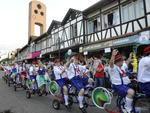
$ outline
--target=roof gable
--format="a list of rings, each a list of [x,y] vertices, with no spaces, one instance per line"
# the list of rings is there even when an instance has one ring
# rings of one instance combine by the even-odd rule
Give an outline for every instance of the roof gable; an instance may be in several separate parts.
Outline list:
[[[82,13],[81,11],[70,8],[62,21],[62,25],[66,24],[68,20],[71,21],[69,20],[74,20],[78,15]]]
[[[49,28],[47,32],[50,33],[51,33],[51,31],[54,27],[55,29],[58,28],[61,24],[61,22],[59,21],[53,20],[51,23]]]

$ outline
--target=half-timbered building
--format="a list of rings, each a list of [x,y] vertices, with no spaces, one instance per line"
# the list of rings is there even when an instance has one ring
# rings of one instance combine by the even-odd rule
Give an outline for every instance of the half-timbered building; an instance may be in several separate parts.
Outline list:
[[[82,45],[84,41],[84,33],[83,29],[84,29],[83,21],[83,17],[82,12],[74,9],[69,9],[67,13],[63,19],[62,22],[59,22],[55,20],[53,20],[48,30],[48,35],[49,33],[47,40],[48,45],[47,48],[47,53],[60,55],[60,54],[65,52],[70,48],[76,51],[80,51],[79,50],[80,45]],[[62,55],[64,55],[63,53]]]
[[[125,47],[125,49],[131,49],[133,45],[144,44],[150,44],[150,0],[100,0],[100,1],[88,8],[83,11],[73,9],[69,9],[67,13],[61,22],[59,21],[53,20],[51,24],[46,33],[40,36],[29,44],[28,45],[28,51],[29,56],[31,56],[38,57],[49,57],[56,56],[63,57],[65,53],[69,48],[73,51],[79,52],[80,49],[82,50],[80,52],[90,52],[103,50],[107,48],[112,48]],[[27,52],[23,52],[22,55]]]
[[[150,25],[150,0],[101,0],[99,2],[83,11],[83,15],[86,17],[85,24],[85,32],[86,30],[85,38],[84,51],[93,51],[102,49],[110,47],[117,47],[124,46],[128,47],[130,45],[137,44],[135,43],[140,43],[141,38],[145,38],[146,36],[146,41],[148,42],[150,38],[150,29],[149,31]]]

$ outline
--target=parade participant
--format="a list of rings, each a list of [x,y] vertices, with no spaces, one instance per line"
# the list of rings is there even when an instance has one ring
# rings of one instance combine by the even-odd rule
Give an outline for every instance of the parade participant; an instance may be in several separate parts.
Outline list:
[[[7,76],[8,75],[12,74],[11,73],[11,69],[12,70],[10,65],[6,65],[5,68]]]
[[[104,64],[103,66],[102,61],[100,61],[96,69],[96,72],[94,76],[95,76],[96,86],[97,87],[104,87],[104,79],[105,75],[104,70]]]
[[[21,75],[23,79],[24,80],[27,76],[27,68],[25,63],[22,63],[22,69],[21,67],[22,71],[21,69]]]
[[[130,53],[129,58],[127,60],[125,57],[123,63],[122,68],[123,70],[128,71],[129,67],[129,65],[132,61],[132,57],[133,53]]]
[[[79,93],[78,94],[79,107],[82,112],[85,113],[86,113],[86,109],[85,109],[83,104],[84,94],[85,88],[83,79],[81,77],[81,71],[84,70],[83,65],[82,67],[79,63],[78,55],[77,57],[76,55],[72,57],[71,60],[65,65],[69,68],[67,69],[68,73],[68,77],[70,80],[73,86],[75,86],[75,87]]]
[[[124,70],[121,68],[123,64],[123,59],[121,54],[119,54],[118,50],[113,50],[112,55],[110,61],[110,65],[109,63],[110,67],[109,65],[108,70],[110,77],[113,87],[114,91],[118,93],[118,95],[123,96],[121,97],[125,97],[126,102],[125,104],[125,108],[128,113],[130,113],[132,111],[132,107],[134,92],[135,91],[128,86],[130,82],[130,78],[129,80],[128,76],[126,76],[125,70]]]
[[[39,68],[38,69],[36,78],[39,90],[41,94],[43,93],[47,93],[45,92],[46,90],[46,81],[45,77],[46,73],[46,70],[43,64],[41,63],[39,63]]]
[[[140,83],[140,90],[149,97],[150,95],[150,46],[149,46],[145,48],[144,51],[144,57],[140,60],[139,64],[138,75],[138,80]]]
[[[11,79],[12,77],[14,82],[15,82],[15,78],[17,75],[17,69],[15,64],[12,65],[12,71],[11,69],[12,74],[11,75]]]
[[[80,63],[79,63],[82,68],[82,70],[80,70],[80,75],[82,79],[83,83],[84,86],[87,87],[93,87],[94,80],[91,78],[90,74],[90,70],[88,69],[88,65],[84,62],[85,63],[82,62]]]
[[[67,80],[67,72],[65,71],[65,67],[61,65],[61,63],[59,59],[56,59],[54,62],[54,69],[53,67],[55,79],[59,86],[61,87],[63,94],[65,102],[65,105],[68,109],[69,107],[68,99],[68,95]]]
[[[32,82],[32,88],[34,92],[37,88],[36,81],[35,68],[33,64],[30,64],[29,69],[29,77]]]

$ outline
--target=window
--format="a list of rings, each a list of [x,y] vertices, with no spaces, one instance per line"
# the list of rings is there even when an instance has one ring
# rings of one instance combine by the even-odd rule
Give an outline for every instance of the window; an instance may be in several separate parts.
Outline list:
[[[113,25],[117,25],[120,24],[120,18],[119,13],[119,9],[112,11],[114,12],[113,15]]]
[[[63,40],[71,39],[70,38],[70,27],[68,27],[65,29],[67,38]]]
[[[92,33],[96,32],[100,30],[101,30],[101,24],[100,17],[98,17],[93,20],[89,21],[87,25],[88,25],[88,32],[89,34]]]
[[[36,51],[42,50],[41,49],[41,43],[37,43],[36,46]]]
[[[88,27],[88,34],[93,33],[94,32],[93,27],[93,22],[91,21],[89,21],[87,25]]]
[[[104,29],[108,27],[108,20],[107,15],[103,15],[103,27]]]
[[[46,47],[46,41],[45,39],[42,43],[42,49],[45,49]]]
[[[99,16],[97,19],[97,30],[100,31],[101,29],[101,20]]]
[[[104,20],[103,27],[104,29],[114,25],[118,25],[120,22],[119,14],[119,10],[117,9],[115,10],[110,12],[104,15],[103,16],[103,22]]]
[[[71,27],[71,37],[77,37],[77,24],[73,24]]]
[[[146,6],[147,12],[150,12],[150,0],[146,0]]]
[[[41,9],[42,7],[39,3],[37,6],[38,9]]]
[[[34,28],[35,26],[35,36],[40,36],[41,32],[41,26],[37,24],[35,24]]]
[[[37,14],[38,14],[38,10],[34,10],[34,13]]]
[[[93,26],[94,24],[93,28],[95,33],[97,30],[97,19],[93,21]]]
[[[58,41],[59,35],[60,34],[56,33],[54,35],[54,43],[57,43]]]
[[[112,26],[113,24],[113,13],[111,13],[107,15],[108,21],[108,26]]]
[[[41,16],[44,16],[44,12],[40,12]]]
[[[139,0],[135,2],[135,10],[136,18],[138,18],[142,16],[144,16],[144,7],[143,0]],[[150,5],[149,6],[150,8]]]
[[[50,47],[50,43],[49,42],[50,38],[47,38],[46,44],[47,42],[47,47]]]
[[[138,0],[134,2],[133,2],[122,7],[122,21],[125,22],[138,18],[142,16],[144,16],[144,11],[143,0]]]
[[[53,44],[53,39],[51,37],[49,41],[50,46],[49,46],[50,48]]]
[[[135,19],[135,14],[134,5],[132,3],[127,5],[123,7],[122,8],[122,21],[125,22]]]
[[[77,30],[78,36],[82,35],[83,34],[82,31],[83,33],[82,29],[82,25],[81,21],[77,23]]]

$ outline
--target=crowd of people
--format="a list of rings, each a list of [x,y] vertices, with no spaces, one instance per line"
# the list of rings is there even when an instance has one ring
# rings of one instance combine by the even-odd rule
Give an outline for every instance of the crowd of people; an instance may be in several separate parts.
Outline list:
[[[112,52],[111,57],[109,61],[105,61],[101,58],[95,56],[90,58],[84,57],[80,56],[82,55],[75,54],[71,56],[64,61],[64,59],[55,58],[55,60],[53,61],[46,62],[44,63],[39,60],[32,62],[33,63],[21,62],[9,65],[4,65],[5,69],[9,73],[16,73],[10,76],[17,75],[23,78],[27,77],[33,81],[37,81],[37,83],[32,86],[33,90],[35,90],[42,85],[42,81],[47,80],[52,81],[50,80],[55,80],[62,90],[64,99],[65,101],[65,105],[68,109],[69,108],[68,95],[68,81],[77,89],[78,93],[78,98],[79,106],[80,110],[84,113],[86,110],[84,107],[83,102],[85,89],[88,85],[94,88],[99,87],[111,88],[115,92],[119,95],[123,97],[125,97],[126,103],[125,107],[128,113],[130,113],[132,110],[133,97],[134,97],[136,91],[131,86],[131,81],[132,75],[135,75],[133,69],[132,60],[132,53],[130,54],[128,59],[124,59],[124,58],[120,53],[118,50],[114,49]],[[150,46],[148,46],[144,49],[143,53],[143,57],[139,60],[138,67],[138,71],[134,79],[134,80],[138,81],[140,87],[140,91],[145,94],[149,97],[150,95]]]

